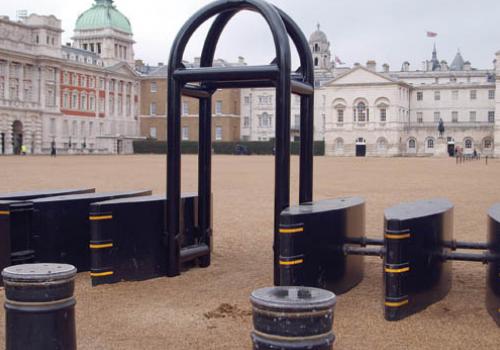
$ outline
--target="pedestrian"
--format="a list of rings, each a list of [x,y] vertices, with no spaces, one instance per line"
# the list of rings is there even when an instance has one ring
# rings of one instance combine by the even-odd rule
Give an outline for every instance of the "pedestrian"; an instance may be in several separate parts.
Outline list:
[[[56,144],[54,140],[51,143],[51,156],[56,157]]]
[[[27,153],[27,148],[24,144],[22,145],[21,146],[21,153],[22,155],[26,155]]]
[[[477,154],[478,156],[477,151],[474,147],[473,156],[474,157],[472,158],[477,159]]]

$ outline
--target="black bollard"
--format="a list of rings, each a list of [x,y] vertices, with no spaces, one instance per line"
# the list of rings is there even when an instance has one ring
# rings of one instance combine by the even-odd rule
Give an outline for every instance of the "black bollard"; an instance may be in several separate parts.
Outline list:
[[[75,307],[76,302],[73,296],[74,288],[74,280],[77,270],[72,265],[43,263],[45,264],[29,264],[13,266],[5,268],[2,273],[5,289],[6,335],[6,350],[76,350]]]
[[[253,318],[254,330],[251,335],[254,350],[332,350],[335,338],[332,330],[334,318],[334,308],[336,301],[336,297],[333,293],[321,289],[306,287],[275,287],[259,289],[253,292],[250,297],[253,308]]]

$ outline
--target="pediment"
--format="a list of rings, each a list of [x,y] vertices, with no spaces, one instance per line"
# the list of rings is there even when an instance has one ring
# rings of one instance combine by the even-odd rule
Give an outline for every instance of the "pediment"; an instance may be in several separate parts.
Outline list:
[[[337,77],[327,84],[325,86],[349,85],[364,84],[398,83],[397,81],[391,78],[375,72],[369,70],[362,67],[357,67]]]
[[[117,74],[119,74],[135,78],[139,76],[137,74],[128,64],[124,63],[118,63],[118,64],[106,68],[107,71]]]

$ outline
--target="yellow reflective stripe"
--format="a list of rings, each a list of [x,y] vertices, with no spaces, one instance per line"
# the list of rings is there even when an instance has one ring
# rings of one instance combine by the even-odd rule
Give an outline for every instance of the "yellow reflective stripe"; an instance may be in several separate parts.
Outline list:
[[[107,243],[103,244],[91,244],[89,245],[90,249],[98,249],[111,248],[113,247],[113,243]]]
[[[300,228],[280,228],[279,231],[281,233],[289,234],[294,233],[299,233],[304,231],[304,228],[302,227],[298,227]]]
[[[0,215],[10,215],[10,211],[0,211]]]
[[[91,216],[90,215],[89,220],[93,221],[108,220],[112,219],[114,217],[111,215],[104,215],[102,216]]]
[[[280,265],[297,265],[302,263],[305,261],[302,259],[296,259],[298,260],[286,261],[279,261]]]
[[[386,301],[385,304],[385,306],[390,307],[400,307],[408,304],[409,302],[409,300],[407,299],[402,301],[396,302],[390,302]]]
[[[90,275],[92,277],[103,277],[112,275],[115,273],[112,271],[108,271],[104,272],[91,272]]]
[[[405,239],[410,238],[410,234],[409,233],[407,234],[398,235],[396,234],[385,234],[385,238],[390,239]]]
[[[410,271],[410,267],[405,267],[403,268],[396,269],[390,268],[385,268],[385,272],[390,273],[402,273]]]

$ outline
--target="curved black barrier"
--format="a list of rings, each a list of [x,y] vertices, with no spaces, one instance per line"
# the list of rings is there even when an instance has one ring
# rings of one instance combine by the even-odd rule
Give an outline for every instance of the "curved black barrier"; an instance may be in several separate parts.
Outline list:
[[[487,288],[486,303],[488,311],[499,327],[500,325],[500,204],[496,204],[489,210],[488,217],[488,242],[490,254],[497,257],[497,259],[490,263],[488,267],[487,280]]]
[[[385,316],[387,320],[398,320],[418,312],[445,297],[451,288],[451,263],[441,257],[449,251],[444,243],[453,239],[453,205],[446,199],[433,199],[401,204],[385,210],[385,253],[384,266],[385,288]]]
[[[150,190],[143,191],[111,192],[82,194],[43,198],[33,200],[34,214],[32,236],[36,262],[45,262],[66,263],[75,266],[79,272],[88,271],[90,267],[90,253],[89,249],[90,233],[90,223],[93,218],[89,216],[90,203],[114,199],[150,195]]]
[[[166,276],[167,254],[163,240],[165,213],[165,196],[147,196],[141,197],[129,198],[93,203],[90,210],[90,217],[101,219],[91,221],[91,238],[90,245],[92,286],[123,281],[139,281],[157,277]],[[198,246],[196,251],[190,250],[200,238],[200,231],[198,226],[197,209],[199,203],[197,194],[191,193],[184,193],[181,199],[181,229],[182,235],[179,240],[184,252],[188,252],[206,255],[207,245],[204,250]],[[190,264],[184,264],[186,268]]]
[[[349,256],[344,253],[343,246],[349,242],[365,236],[365,203],[363,199],[358,197],[351,197],[302,204],[288,208],[282,212],[280,219],[280,259],[276,267],[280,272],[279,284],[283,286],[307,286],[327,289],[339,294],[346,292],[358,284],[363,279],[363,268],[364,260],[363,256]]]
[[[290,176],[290,96],[292,92],[301,95],[300,203],[312,201],[314,80],[312,58],[307,40],[296,24],[284,12],[261,0],[219,0],[203,8],[190,18],[179,32],[173,44],[169,60],[168,99],[168,141],[167,174],[167,213],[166,234],[168,245],[168,276],[177,276],[180,272],[181,256],[179,216],[180,210],[181,166],[180,146],[181,94],[199,99],[200,136],[198,184],[199,202],[198,214],[202,236],[196,244],[209,246],[211,239],[211,113],[211,97],[215,90],[221,88],[276,87],[276,147],[275,170],[274,239],[274,260],[276,265],[279,258],[279,239],[278,224],[281,211],[289,206]],[[260,66],[230,67],[217,68],[212,66],[215,50],[221,34],[229,20],[237,13],[244,10],[260,13],[269,26],[275,43],[276,58],[270,65]],[[182,63],[185,48],[196,29],[213,16],[217,16],[210,29],[203,48],[200,68],[186,69]],[[301,66],[296,73],[291,74],[291,56],[288,36],[291,37],[299,53]],[[279,280],[279,270],[275,268],[274,278],[276,285]],[[210,265],[210,255],[206,255],[204,266]]]

